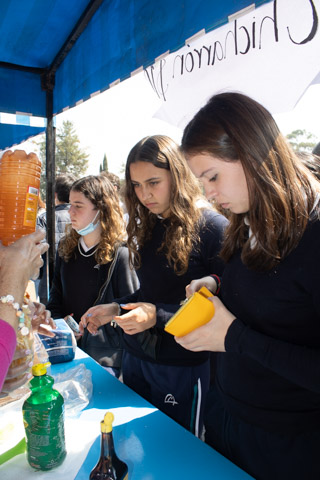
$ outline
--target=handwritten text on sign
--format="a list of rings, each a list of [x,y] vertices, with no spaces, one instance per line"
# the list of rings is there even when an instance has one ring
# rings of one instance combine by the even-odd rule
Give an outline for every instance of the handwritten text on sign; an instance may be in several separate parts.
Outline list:
[[[169,55],[146,69],[146,76],[157,96],[165,102],[158,116],[177,125],[185,123],[185,116],[191,115],[186,111],[186,104],[199,107],[215,92],[227,89],[241,91],[254,97],[274,112],[293,107],[303,92],[316,76],[320,69],[318,58],[320,45],[319,22],[320,0],[275,0],[191,42],[177,52]],[[279,93],[280,103],[274,98],[268,100],[268,96],[279,97],[275,92],[275,85]],[[295,88],[288,88],[288,84],[296,83]],[[282,90],[286,90],[287,95],[283,98]],[[170,103],[175,110],[171,112]]]

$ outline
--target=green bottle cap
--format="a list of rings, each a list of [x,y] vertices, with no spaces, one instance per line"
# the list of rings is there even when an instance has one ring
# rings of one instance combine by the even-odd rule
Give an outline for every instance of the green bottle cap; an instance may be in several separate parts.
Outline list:
[[[46,374],[47,372],[47,366],[48,368],[51,364],[50,362],[46,362],[45,364],[41,363],[37,364],[32,367],[32,375],[35,376],[41,376]]]
[[[114,420],[114,416],[112,412],[107,412],[104,417],[104,419],[105,420],[101,421],[101,432],[104,433],[108,433],[112,431],[112,424]]]

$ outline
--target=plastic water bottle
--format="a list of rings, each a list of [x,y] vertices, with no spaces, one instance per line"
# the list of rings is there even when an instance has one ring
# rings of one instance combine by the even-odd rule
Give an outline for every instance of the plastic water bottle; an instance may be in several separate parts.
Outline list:
[[[28,155],[22,150],[13,151],[9,150],[4,153],[0,159],[0,239],[4,245],[8,245],[22,236],[31,233],[35,231],[36,225],[37,211],[40,185],[41,163],[35,152]]]
[[[49,470],[60,465],[66,457],[65,439],[64,430],[64,400],[61,394],[56,390],[52,388],[54,380],[51,376],[47,375],[47,367],[51,363],[33,365],[32,372],[34,377],[30,382],[31,395],[25,401],[22,408],[24,425],[26,434],[27,446],[27,458],[30,465],[37,470]]]

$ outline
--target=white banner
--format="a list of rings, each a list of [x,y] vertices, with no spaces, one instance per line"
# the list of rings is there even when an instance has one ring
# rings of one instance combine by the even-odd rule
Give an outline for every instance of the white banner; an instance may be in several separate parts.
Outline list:
[[[226,91],[236,91],[247,94],[261,103],[273,114],[292,110],[311,83],[320,83],[320,0],[274,0],[238,18],[219,28],[190,41],[181,49],[160,59],[153,65],[147,68],[145,72],[148,81],[155,93],[164,102],[155,116],[172,124],[183,128],[196,112],[214,94]]]

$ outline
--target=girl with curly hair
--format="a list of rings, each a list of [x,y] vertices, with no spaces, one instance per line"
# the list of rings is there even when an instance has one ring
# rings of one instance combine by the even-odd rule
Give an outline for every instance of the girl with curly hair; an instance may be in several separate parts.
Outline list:
[[[133,269],[129,265],[129,253],[125,243],[126,236],[123,215],[119,202],[118,196],[112,184],[104,175],[83,177],[72,184],[70,195],[70,212],[71,225],[67,226],[65,235],[60,241],[57,254],[53,282],[47,307],[51,312],[53,318],[64,318],[71,314],[78,324],[82,315],[89,307],[96,304],[110,302],[114,299],[134,292],[138,287],[137,277]],[[122,332],[120,328],[107,325],[98,330],[96,337],[86,331],[79,342],[79,346],[105,367],[111,367],[113,373],[119,376],[122,358],[121,336]]]
[[[93,307],[82,317],[81,323],[94,333],[100,325],[110,322],[113,316],[124,333],[123,381],[130,387],[182,425],[198,435],[201,431],[203,399],[209,384],[209,354],[205,352],[197,353],[189,352],[177,344],[172,336],[164,331],[164,325],[185,297],[185,287],[195,275],[201,272],[205,275],[222,272],[223,264],[219,257],[220,245],[227,220],[211,208],[202,196],[198,182],[189,169],[176,143],[164,135],[143,138],[129,153],[126,166],[126,186],[125,199],[129,219],[127,228],[130,257],[140,281],[140,289],[133,295],[117,299],[115,303]],[[120,304],[123,315],[119,316]]]

